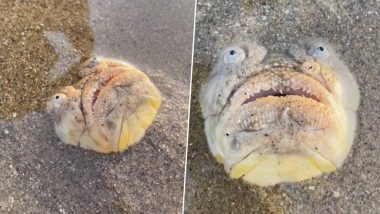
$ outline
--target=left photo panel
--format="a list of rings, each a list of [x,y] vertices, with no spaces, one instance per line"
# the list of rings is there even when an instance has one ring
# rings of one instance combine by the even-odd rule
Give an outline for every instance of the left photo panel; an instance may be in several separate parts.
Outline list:
[[[0,213],[182,213],[191,70],[194,21],[195,0],[68,0],[56,1],[44,0],[28,1],[18,0],[12,1],[0,0],[0,19],[2,24],[0,34]]]

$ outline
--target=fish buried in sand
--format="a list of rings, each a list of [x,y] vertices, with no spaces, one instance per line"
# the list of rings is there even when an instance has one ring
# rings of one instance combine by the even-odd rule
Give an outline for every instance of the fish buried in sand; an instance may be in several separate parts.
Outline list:
[[[85,62],[80,71],[81,80],[73,86],[66,86],[52,96],[47,104],[47,111],[55,117],[55,131],[59,138],[65,143],[102,153],[121,152],[125,151],[129,146],[134,144],[141,140],[145,133],[145,131],[152,123],[160,106],[161,98],[159,91],[147,76],[143,72],[132,66],[123,62],[95,57]]]
[[[340,59],[330,44],[320,39],[307,39],[289,49],[289,56],[275,55],[268,55],[265,48],[255,43],[238,44],[226,48],[218,59],[205,86],[201,90],[200,102],[205,123],[205,130],[209,147],[218,162],[222,163],[231,178],[241,178],[249,183],[264,186],[274,185],[283,182],[295,182],[311,178],[326,172],[332,172],[342,165],[350,150],[353,141],[356,124],[356,111],[358,107],[360,96],[358,86],[348,68]]]

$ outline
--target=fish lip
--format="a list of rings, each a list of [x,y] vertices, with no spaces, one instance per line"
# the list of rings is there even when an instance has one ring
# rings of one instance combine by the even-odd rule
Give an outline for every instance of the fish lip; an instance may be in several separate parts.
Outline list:
[[[321,103],[325,100],[325,92],[332,94],[328,88],[313,77],[307,74],[301,72],[296,69],[277,68],[276,70],[272,71],[264,71],[252,76],[248,77],[243,83],[233,90],[229,96],[227,104],[223,108],[222,112],[227,108],[229,103],[233,102],[235,95],[242,91],[246,93],[240,93],[246,95],[244,99],[245,100],[241,100],[240,105],[242,106],[249,103],[254,102],[258,99],[270,96],[277,97],[285,97],[289,95],[298,96],[308,98],[316,101]],[[277,85],[270,88],[264,88],[261,86],[260,90],[257,92],[244,91],[244,86],[251,81],[258,81],[257,79],[262,78],[259,76],[264,76],[271,73],[276,73],[275,77],[272,78],[279,82]],[[288,81],[297,81],[297,80],[309,83],[304,85],[295,87],[291,85],[282,83]],[[313,88],[323,89],[325,91],[317,90],[313,90]],[[291,77],[287,76],[285,78],[283,74],[290,74]]]
[[[333,101],[331,99],[331,92],[322,84],[317,80],[311,76],[294,69],[285,69],[279,68],[279,70],[267,70],[249,77],[240,85],[236,89],[229,97],[227,103],[219,115],[219,120],[224,121],[235,120],[230,116],[235,115],[243,108],[251,108],[246,105],[251,105],[262,99],[271,97],[271,99],[279,99],[278,101],[283,103],[294,102],[297,100],[302,100],[308,102],[318,103],[329,108]],[[244,129],[235,127],[235,131],[246,131],[250,132],[265,131],[266,128],[263,129],[259,126],[259,130],[253,129]],[[266,80],[271,80],[273,84],[269,84],[269,91]],[[318,127],[314,127],[314,131],[322,130]],[[264,82],[260,81],[263,76],[263,77]],[[305,126],[308,129],[313,127]],[[263,109],[261,110],[265,112],[267,110]],[[252,86],[257,83],[256,87]],[[299,97],[296,99],[293,97]],[[314,111],[311,108],[310,111]]]
[[[313,99],[300,96],[289,95],[289,98],[282,97],[274,98],[268,98],[272,101],[265,105],[264,110],[260,106],[266,101],[265,98],[259,98],[258,105],[253,102],[247,103],[241,107],[245,109],[240,109],[235,113],[230,115],[237,118],[234,123],[235,129],[234,133],[242,132],[249,133],[259,133],[263,135],[273,132],[267,130],[275,129],[281,127],[292,130],[302,131],[319,131],[325,129],[319,123],[318,119],[315,124],[309,122],[311,120],[306,118],[308,114],[304,112],[313,111],[318,111],[317,109],[319,105],[315,106],[317,102]],[[308,102],[305,107],[297,108],[299,102],[304,102]],[[274,103],[278,103],[278,99],[282,99],[281,103],[287,103],[283,106]],[[295,115],[300,115],[304,119],[299,119],[300,117]]]
[[[260,92],[256,93],[255,93],[245,100],[244,101],[241,105],[244,105],[251,102],[255,102],[258,99],[270,96],[279,97],[284,97],[292,95],[293,96],[299,96],[312,99],[318,102],[320,102],[320,98],[319,98],[315,95],[304,90],[303,89],[303,88],[298,89],[294,89],[290,87],[284,87],[284,89],[280,90],[268,89],[270,90],[261,90]]]

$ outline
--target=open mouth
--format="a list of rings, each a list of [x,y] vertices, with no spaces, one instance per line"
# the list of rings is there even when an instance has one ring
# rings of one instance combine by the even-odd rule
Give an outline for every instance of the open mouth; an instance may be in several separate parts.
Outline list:
[[[320,102],[319,98],[311,93],[312,92],[308,92],[303,88],[297,89],[293,89],[289,87],[284,87],[284,89],[278,90],[271,89],[267,90],[262,90],[258,93],[256,93],[253,95],[252,95],[241,104],[243,105],[251,102],[255,102],[257,99],[270,96],[277,97],[284,97],[292,95],[297,96],[299,96],[312,99],[318,102]]]
[[[329,111],[332,102],[330,92],[319,82],[309,75],[295,71],[283,70],[271,71],[261,73],[251,77],[244,82],[231,96],[229,102],[225,107],[222,113],[222,117],[226,117],[234,121],[235,131],[256,131],[274,129],[272,130],[283,129],[280,127],[290,127],[288,131],[293,131],[298,128],[311,130],[312,129],[321,129],[327,124]]]
[[[280,70],[276,71],[267,71],[256,75],[249,78],[230,95],[230,101],[224,110],[231,111],[235,111],[241,107],[256,102],[262,98],[272,97],[285,98],[277,101],[281,102],[287,102],[287,100],[294,96],[305,99],[305,101],[316,102],[324,104],[329,104],[328,97],[330,93],[322,84],[312,77],[306,74],[291,70]]]

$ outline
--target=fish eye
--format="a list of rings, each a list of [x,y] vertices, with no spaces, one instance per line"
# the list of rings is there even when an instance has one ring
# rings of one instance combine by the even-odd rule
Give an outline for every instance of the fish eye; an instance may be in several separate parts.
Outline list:
[[[325,45],[321,44],[319,44],[314,46],[313,46],[309,49],[308,54],[313,57],[317,59],[320,59],[328,57],[328,50]]]
[[[54,97],[52,101],[53,105],[55,108],[59,108],[65,101],[66,100],[66,96],[63,94],[57,94],[52,97]]]
[[[98,57],[94,57],[92,58],[88,61],[87,66],[88,68],[92,68],[99,64],[99,62],[97,58]]]
[[[228,49],[227,50],[224,56],[224,62],[227,64],[233,63],[234,64],[242,62],[245,58],[246,56],[245,51],[241,48],[237,46],[235,46]]]

